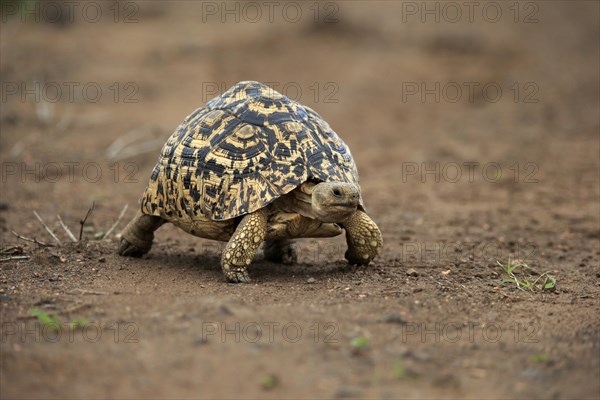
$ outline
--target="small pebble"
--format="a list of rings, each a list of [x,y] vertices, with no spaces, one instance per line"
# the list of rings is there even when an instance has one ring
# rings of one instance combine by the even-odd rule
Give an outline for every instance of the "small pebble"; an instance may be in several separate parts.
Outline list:
[[[316,281],[316,279],[312,277],[309,277],[306,282],[310,284],[315,283]]]
[[[408,276],[417,277],[419,274],[416,270],[411,268],[406,271],[406,273]]]
[[[0,295],[0,302],[8,302],[12,301],[12,297],[10,296],[4,295]]]
[[[536,369],[525,369],[518,375],[521,377],[529,379],[542,379],[546,377],[547,375],[544,371]]]
[[[399,324],[403,325],[407,323],[406,319],[402,316],[398,314],[392,314],[388,316],[387,316],[384,321],[386,323],[395,324]]]

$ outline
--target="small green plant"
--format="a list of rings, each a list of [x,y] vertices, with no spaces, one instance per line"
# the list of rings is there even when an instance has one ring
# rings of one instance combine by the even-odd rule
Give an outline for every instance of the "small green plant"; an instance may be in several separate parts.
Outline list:
[[[52,330],[57,331],[60,329],[60,322],[55,314],[51,316],[42,310],[35,308],[29,310],[33,316],[37,318],[40,323]]]
[[[538,276],[531,282],[532,274],[531,268],[525,263],[520,262],[516,262],[509,257],[505,266],[497,260],[498,265],[503,268],[504,272],[508,277],[502,279],[502,283],[514,283],[518,289],[523,290],[527,289],[531,291],[540,290],[551,290],[555,288],[557,282],[555,277],[546,272]]]
[[[498,168],[496,173],[496,177],[495,177],[497,182],[502,180],[504,177],[501,169],[499,168]]]
[[[360,337],[359,337],[352,339],[351,344],[355,349],[360,349],[366,347],[368,344],[368,340],[366,337],[362,336]]]
[[[268,390],[272,389],[278,385],[279,381],[277,377],[277,376],[270,374],[266,376],[265,376],[261,382],[261,385],[263,389]]]
[[[544,363],[549,362],[551,358],[550,357],[548,354],[534,354],[536,355],[531,355],[529,358],[531,362],[538,363]]]
[[[394,377],[399,380],[410,379],[416,378],[414,377],[416,376],[405,368],[404,362],[400,359],[398,359],[395,363],[394,365],[393,372]]]
[[[37,308],[34,308],[30,310],[31,315],[37,318],[39,322],[43,324],[46,327],[55,331],[59,331],[61,328],[61,322],[56,314],[50,315],[44,311]],[[72,320],[67,324],[70,330],[80,329],[84,329],[89,324],[88,320],[81,318],[77,318]]]
[[[545,290],[550,290],[555,288],[556,286],[556,280],[554,276],[548,275],[547,273],[543,273],[541,277],[537,279],[540,279],[543,275],[544,279],[544,280],[542,284],[542,289]]]
[[[89,323],[89,321],[85,319],[80,319],[75,319],[70,322],[69,323],[69,328],[72,330],[80,329],[84,329]]]
[[[526,288],[531,289],[531,284],[526,277],[519,279],[516,274],[520,271],[526,270],[530,270],[530,267],[526,263],[514,262],[509,256],[506,266],[505,266],[498,261],[497,262],[498,265],[504,268],[504,272],[511,278],[503,278],[502,281],[504,283],[514,283],[519,288]]]

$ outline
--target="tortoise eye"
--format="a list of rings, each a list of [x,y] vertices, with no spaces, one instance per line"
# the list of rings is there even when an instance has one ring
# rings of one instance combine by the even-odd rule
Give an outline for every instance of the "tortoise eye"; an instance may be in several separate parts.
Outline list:
[[[332,192],[334,196],[339,197],[343,196],[342,195],[341,191],[337,188],[334,188]]]

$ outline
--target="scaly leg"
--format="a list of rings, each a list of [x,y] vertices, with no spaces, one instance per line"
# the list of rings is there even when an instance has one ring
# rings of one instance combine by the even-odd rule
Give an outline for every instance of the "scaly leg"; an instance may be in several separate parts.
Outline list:
[[[267,231],[267,217],[263,209],[245,216],[240,223],[224,249],[221,260],[222,269],[225,276],[228,281],[234,283],[249,283],[250,279],[247,272],[247,267],[252,261],[258,248],[265,238]]]
[[[118,250],[118,254],[122,256],[136,257],[140,257],[148,252],[151,248],[154,236],[153,232],[167,221],[159,217],[147,215],[138,210],[135,216],[123,230],[121,233],[121,237]]]
[[[297,250],[295,245],[292,240],[282,239],[277,240],[270,240],[266,241],[264,247],[264,251],[265,259],[272,262],[278,263],[282,263],[288,265],[295,264],[297,261]]]
[[[379,254],[383,246],[382,234],[377,226],[364,211],[357,210],[345,221],[341,224],[346,231],[346,236],[348,248],[344,256],[350,264],[366,265]]]

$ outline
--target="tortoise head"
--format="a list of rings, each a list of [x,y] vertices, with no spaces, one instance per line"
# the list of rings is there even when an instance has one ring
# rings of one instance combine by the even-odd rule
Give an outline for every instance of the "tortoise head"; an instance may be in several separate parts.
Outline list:
[[[322,182],[317,184],[312,190],[311,203],[313,211],[317,219],[324,222],[341,222],[348,218],[353,213],[356,211],[360,201],[360,194],[359,189],[356,184],[341,182]]]

